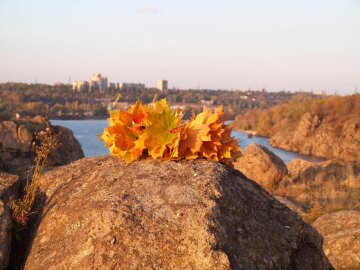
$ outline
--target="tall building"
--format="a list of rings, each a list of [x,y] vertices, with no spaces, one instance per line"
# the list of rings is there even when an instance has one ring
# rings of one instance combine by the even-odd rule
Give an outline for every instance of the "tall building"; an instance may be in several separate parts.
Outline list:
[[[87,81],[74,81],[72,85],[73,89],[73,90],[78,91],[88,91],[89,89],[89,82]]]
[[[98,74],[93,74],[89,82],[90,91],[91,90],[100,90],[101,93],[103,93],[106,91],[108,84],[108,78],[106,77],[102,77],[101,73],[96,73]]]
[[[157,87],[155,87],[161,91],[166,91],[168,88],[168,81],[166,80],[158,80],[157,83]]]

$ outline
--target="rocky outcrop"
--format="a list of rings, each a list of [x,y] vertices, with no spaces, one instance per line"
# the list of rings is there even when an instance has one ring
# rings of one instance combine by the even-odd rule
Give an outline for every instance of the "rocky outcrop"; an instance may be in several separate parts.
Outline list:
[[[12,196],[15,200],[17,198],[19,190],[19,185],[18,176],[13,175],[5,173],[0,171],[0,269],[4,269],[8,266],[8,262],[10,254],[11,239],[12,221],[11,213],[8,204]]]
[[[360,211],[345,210],[325,215],[317,219],[313,224],[316,229],[324,236],[324,250],[330,261],[336,269],[360,269]]]
[[[19,119],[11,121],[4,121],[0,122],[0,169],[19,175],[24,176],[29,168],[32,166],[35,155],[32,149],[32,143],[35,137],[34,133],[37,131],[43,130],[49,125],[56,132],[61,132],[61,146],[50,155],[47,161],[48,166],[55,166],[67,164],[73,161],[84,157],[80,144],[73,135],[72,131],[66,128],[57,126],[52,126],[43,117],[36,117],[32,119]]]
[[[286,180],[293,184],[312,183],[317,184],[329,182],[335,182],[342,186],[346,186],[352,188],[360,188],[360,163],[340,160],[329,160],[324,162],[318,163],[313,163],[298,159],[290,161],[287,165],[288,169],[288,174]]]
[[[127,165],[112,157],[84,158],[69,165],[57,168],[45,174],[42,187],[46,203],[39,218],[39,225],[24,269],[332,269],[322,250],[322,237],[310,226],[302,221],[300,217],[265,191],[253,181],[247,179],[239,172],[221,164],[203,160],[170,162],[159,162],[151,160],[144,160]]]
[[[360,119],[353,118],[347,119],[343,122],[339,119],[334,119],[329,116],[322,118],[318,115],[315,114],[305,113],[296,128],[288,127],[284,127],[271,136],[270,142],[273,147],[278,147],[286,150],[298,152],[308,155],[329,158],[338,158],[346,160],[355,161],[360,160]]]
[[[234,167],[243,173],[244,175],[260,184],[262,186],[268,191],[272,191],[281,180],[285,176],[287,172],[287,168],[284,162],[277,156],[264,146],[256,144],[250,144],[244,151],[242,157],[238,159],[234,165]]]

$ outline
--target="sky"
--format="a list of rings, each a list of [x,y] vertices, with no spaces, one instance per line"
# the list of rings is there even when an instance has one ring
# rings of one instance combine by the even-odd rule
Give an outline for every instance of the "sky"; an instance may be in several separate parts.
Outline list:
[[[36,81],[41,83],[68,82],[71,75],[71,80],[88,80],[93,73],[99,72],[108,77],[110,82],[141,82],[154,87],[158,79],[168,79],[170,87],[219,89],[265,89],[271,91],[324,90],[329,93],[352,94],[357,88],[360,93],[360,0],[216,0],[159,0],[150,1],[134,0],[130,1],[92,0],[0,0],[0,82],[14,81],[32,83]]]

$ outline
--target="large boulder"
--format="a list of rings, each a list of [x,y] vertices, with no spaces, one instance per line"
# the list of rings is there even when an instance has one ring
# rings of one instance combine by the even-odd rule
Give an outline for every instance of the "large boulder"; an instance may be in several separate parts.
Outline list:
[[[314,227],[324,236],[324,250],[330,261],[336,269],[360,269],[360,211],[350,210],[345,210],[321,216],[313,223]]]
[[[56,132],[61,132],[61,146],[50,155],[47,161],[48,166],[55,166],[64,165],[81,158],[84,157],[83,152],[79,143],[74,136],[71,130],[63,127],[55,126],[51,126],[49,122],[45,119],[40,117],[36,117],[32,119],[18,119],[11,121],[4,121],[0,122],[0,169],[22,176],[25,176],[30,167],[33,165],[35,154],[32,148],[32,144],[35,138],[35,132],[45,129],[48,125]]]
[[[220,164],[205,160],[160,162],[147,159],[127,165],[123,162],[111,157],[84,158],[69,165],[57,168],[45,174],[42,187],[45,204],[38,220],[39,224],[24,269],[332,269],[322,249],[323,239],[314,228],[302,221],[300,217],[265,191],[259,185],[243,176],[240,172]]]
[[[8,204],[11,198],[17,199],[19,191],[19,185],[18,176],[13,175],[6,173],[0,171],[0,269],[5,269],[8,265],[9,258],[10,254],[11,238],[12,224],[12,219],[10,210]]]
[[[52,126],[55,133],[61,133],[60,142],[60,147],[56,150],[51,153],[47,161],[48,166],[56,166],[65,165],[84,157],[83,151],[79,142],[75,137],[73,133],[70,129],[60,126]]]
[[[281,180],[287,173],[287,168],[285,163],[281,159],[268,149],[264,146],[256,144],[250,144],[245,150],[241,158],[238,159],[234,165],[234,167],[243,173],[247,177],[255,181],[265,188],[266,190],[271,191],[276,187]]]

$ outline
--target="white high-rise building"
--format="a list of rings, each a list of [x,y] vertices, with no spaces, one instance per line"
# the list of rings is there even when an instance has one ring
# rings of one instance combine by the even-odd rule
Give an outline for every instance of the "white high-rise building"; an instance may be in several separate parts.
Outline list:
[[[157,83],[157,87],[155,87],[161,91],[166,91],[168,88],[168,81],[166,80],[158,80]]]
[[[108,78],[106,77],[102,77],[101,73],[96,73],[98,74],[93,74],[89,82],[90,90],[94,90],[98,89],[103,93],[105,92],[108,86]]]

